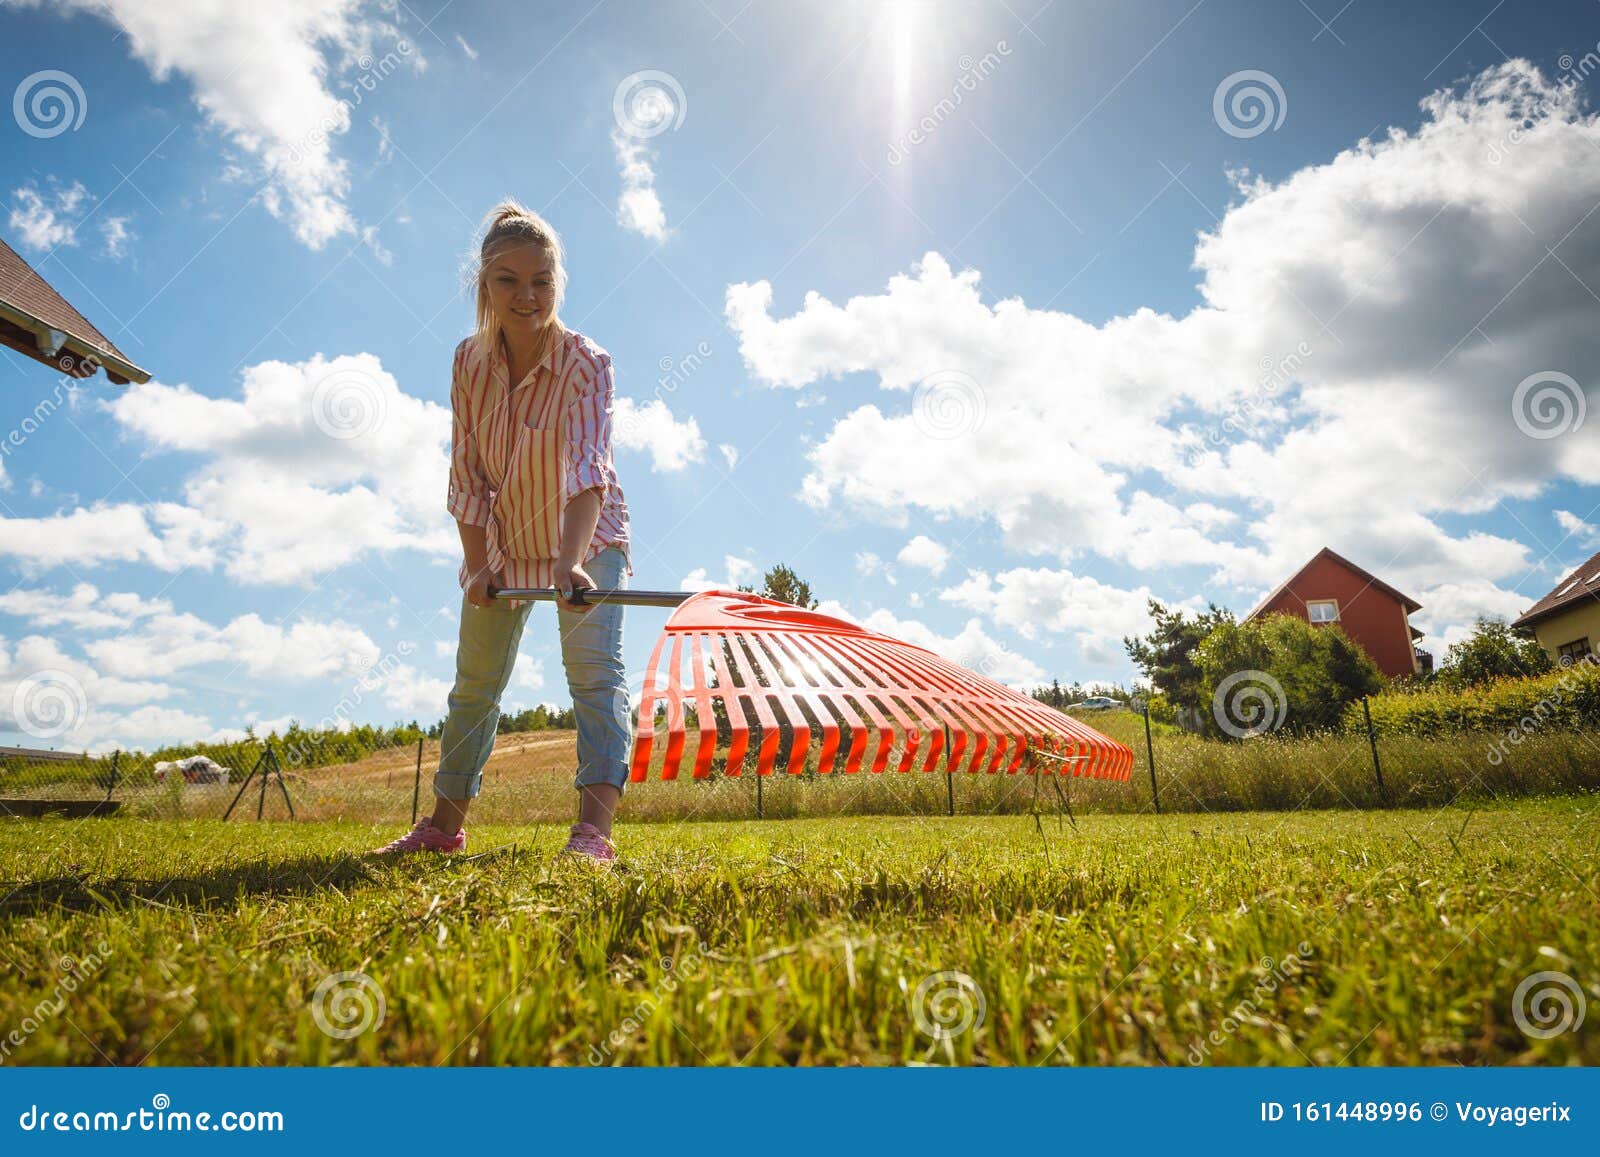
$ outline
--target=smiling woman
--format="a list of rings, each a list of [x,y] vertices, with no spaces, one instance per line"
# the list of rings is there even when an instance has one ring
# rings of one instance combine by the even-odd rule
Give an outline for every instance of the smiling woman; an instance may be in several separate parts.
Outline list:
[[[601,860],[615,858],[610,826],[627,778],[632,710],[622,658],[622,607],[614,602],[596,606],[571,602],[574,588],[621,588],[630,573],[627,507],[612,463],[611,426],[614,390],[609,353],[561,323],[557,315],[566,284],[563,248],[555,230],[540,216],[509,200],[490,212],[479,249],[475,333],[457,346],[452,375],[452,449],[446,505],[457,521],[464,555],[459,577],[463,592],[455,680],[442,733],[433,813],[380,852],[456,852],[466,847],[465,816],[482,783],[483,769],[493,749],[502,695],[511,674],[530,602],[493,598],[488,587],[553,587],[561,593],[557,614],[561,651],[578,725],[579,817],[566,850]]]

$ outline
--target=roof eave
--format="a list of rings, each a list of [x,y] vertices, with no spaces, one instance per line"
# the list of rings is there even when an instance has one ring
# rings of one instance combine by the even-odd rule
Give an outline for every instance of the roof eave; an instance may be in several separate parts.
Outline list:
[[[57,364],[57,368],[71,376],[80,378],[92,376],[95,368],[105,368],[107,378],[114,384],[144,383],[150,380],[152,374],[114,352],[97,346],[79,336],[56,329],[43,320],[8,302],[0,301],[0,316],[33,335],[39,347],[38,359],[45,362],[55,359],[63,351],[78,355],[78,366],[91,365],[87,374]]]

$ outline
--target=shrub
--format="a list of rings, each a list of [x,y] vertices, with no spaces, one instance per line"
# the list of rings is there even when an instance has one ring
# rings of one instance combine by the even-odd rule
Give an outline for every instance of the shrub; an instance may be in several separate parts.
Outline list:
[[[1240,728],[1277,730],[1276,719],[1288,733],[1300,735],[1337,729],[1347,705],[1381,689],[1384,677],[1368,654],[1336,625],[1314,625],[1291,615],[1271,615],[1241,623],[1225,622],[1214,628],[1197,649],[1207,712],[1206,727],[1212,734],[1238,734]]]
[[[1600,728],[1600,663],[1590,657],[1574,665],[1534,677],[1504,677],[1461,689],[1439,688],[1392,692],[1371,698],[1370,705],[1374,728],[1381,734],[1432,737],[1471,732],[1505,732],[1510,743],[1521,743],[1521,737],[1537,729],[1573,731]],[[1344,726],[1351,731],[1365,727],[1358,703],[1344,710]]]

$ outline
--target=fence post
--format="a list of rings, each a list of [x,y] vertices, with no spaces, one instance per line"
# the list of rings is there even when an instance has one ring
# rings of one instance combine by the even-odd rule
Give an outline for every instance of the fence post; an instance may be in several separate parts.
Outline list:
[[[1371,719],[1369,702],[1367,697],[1363,696],[1362,700],[1365,724],[1377,782],[1381,796],[1387,801],[1387,793],[1382,774],[1374,727]]]
[[[947,785],[947,812],[949,816],[954,816],[953,789],[953,771],[950,760],[950,726],[946,723],[944,727],[946,773]]]
[[[117,785],[120,754],[119,748],[114,753],[108,778],[106,800],[110,800]]]
[[[763,789],[762,784],[763,778],[758,769],[755,774],[756,782],[756,791],[757,819],[763,819]]]
[[[1153,749],[1153,742],[1149,714],[1149,706],[1147,701],[1142,712],[1144,723],[1144,728],[1147,744],[1147,753],[1155,814],[1160,814],[1159,796],[1157,783],[1155,759]]]
[[[419,735],[413,797],[412,824],[416,824],[420,795],[420,785],[424,737]]]

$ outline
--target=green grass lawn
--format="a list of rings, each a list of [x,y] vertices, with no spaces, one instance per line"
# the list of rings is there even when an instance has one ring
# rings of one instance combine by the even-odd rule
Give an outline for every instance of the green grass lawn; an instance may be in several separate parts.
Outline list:
[[[393,830],[353,824],[17,820],[0,822],[1,1062],[11,1064],[642,1064],[816,1063],[1157,1064],[1600,1063],[1599,1007],[1580,1029],[1537,1040],[1516,1027],[1512,995],[1528,974],[1563,972],[1600,1000],[1600,851],[1593,800],[1564,798],[1469,808],[1267,814],[1042,817],[834,817],[783,821],[622,825],[623,871],[551,860],[565,833],[554,827],[473,827],[473,858],[372,865],[354,854]]]

